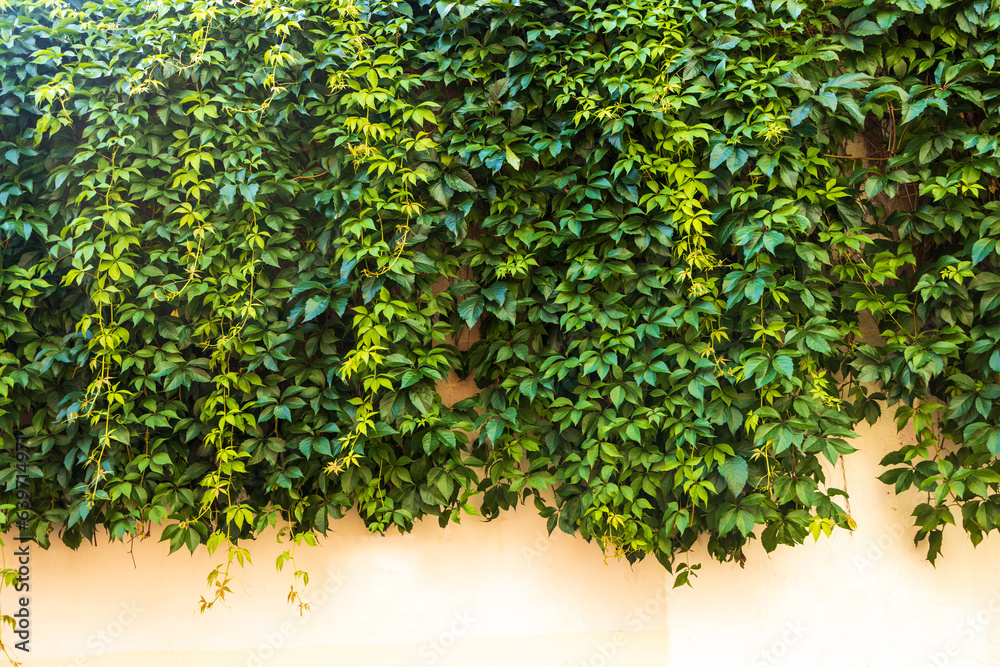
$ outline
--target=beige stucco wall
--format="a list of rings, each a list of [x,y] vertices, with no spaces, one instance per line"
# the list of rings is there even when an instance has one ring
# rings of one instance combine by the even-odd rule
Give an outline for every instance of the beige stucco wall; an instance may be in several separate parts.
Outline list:
[[[229,606],[198,615],[197,603],[215,561],[204,553],[167,555],[167,545],[150,540],[135,544],[133,556],[123,544],[85,545],[75,553],[58,544],[46,552],[32,548],[30,577],[31,653],[24,656],[26,665],[236,667],[311,665],[420,667],[567,666],[769,666],[894,667],[1000,665],[1000,540],[991,537],[974,550],[957,530],[945,536],[944,556],[935,570],[912,543],[909,514],[918,498],[895,495],[875,479],[878,459],[898,442],[891,420],[884,420],[872,429],[862,428],[857,452],[833,472],[841,486],[845,475],[858,530],[767,555],[758,547],[749,549],[746,567],[706,562],[693,588],[670,590],[670,580],[654,560],[637,565],[605,560],[596,546],[559,533],[547,538],[544,523],[529,507],[489,523],[468,520],[460,526],[420,525],[411,535],[370,536],[356,517],[342,520],[322,547],[299,551],[299,565],[311,573],[312,609],[303,618],[286,603],[290,574],[276,572],[273,561],[283,548],[270,538],[252,545],[254,565],[244,571]],[[16,608],[8,592],[3,599],[7,612]]]

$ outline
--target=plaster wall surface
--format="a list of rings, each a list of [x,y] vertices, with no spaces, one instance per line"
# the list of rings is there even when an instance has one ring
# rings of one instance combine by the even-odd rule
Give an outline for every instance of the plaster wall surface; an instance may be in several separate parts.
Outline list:
[[[944,555],[935,569],[923,559],[924,547],[913,546],[910,512],[920,497],[899,496],[876,480],[879,460],[900,438],[889,418],[861,429],[856,452],[829,471],[829,484],[850,492],[850,510],[859,528],[768,555],[754,542],[744,567],[707,561],[703,549],[694,558],[704,564],[692,588],[671,589],[672,578],[652,559],[634,565],[604,558],[597,546],[558,532],[548,537],[543,520],[528,506],[488,524],[471,517],[445,529],[427,522],[408,535],[371,536],[356,516],[341,520],[321,547],[298,549],[297,565],[310,573],[311,609],[302,616],[286,602],[290,571],[276,572],[273,562],[283,549],[271,535],[250,544],[254,565],[240,571],[228,605],[200,615],[197,610],[207,574],[219,562],[202,551],[167,556],[167,546],[151,538],[128,547],[117,543],[85,544],[76,553],[61,545],[30,551],[30,653],[15,652],[27,664],[41,667],[204,666],[246,667],[316,665],[391,667],[610,666],[734,666],[927,667],[1000,665],[1000,539],[990,537],[975,550],[957,530],[945,535]],[[4,593],[5,611],[17,609],[11,593]]]

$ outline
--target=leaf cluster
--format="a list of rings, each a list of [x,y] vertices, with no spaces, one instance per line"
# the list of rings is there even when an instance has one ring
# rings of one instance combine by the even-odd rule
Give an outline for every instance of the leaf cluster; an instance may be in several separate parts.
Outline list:
[[[886,457],[883,481],[929,494],[914,516],[934,560],[955,507],[974,542],[1000,524],[1000,321],[1000,218],[997,214],[997,13],[988,1],[907,0],[866,2],[594,0],[335,2],[23,2],[0,12],[0,425],[0,482],[12,493],[17,477],[14,437],[30,449],[31,531],[44,546],[54,527],[71,547],[103,528],[119,540],[158,524],[172,549],[250,538],[281,519],[299,536],[320,533],[353,508],[376,533],[434,516],[443,524],[532,502],[549,524],[633,560],[652,554],[684,583],[693,569],[682,557],[702,537],[714,558],[742,561],[746,541],[759,538],[767,550],[854,524],[827,478],[860,422],[897,403],[900,428],[912,423],[917,440]],[[476,395],[449,406],[437,390],[448,379],[474,378]],[[859,312],[881,327],[862,333]]]

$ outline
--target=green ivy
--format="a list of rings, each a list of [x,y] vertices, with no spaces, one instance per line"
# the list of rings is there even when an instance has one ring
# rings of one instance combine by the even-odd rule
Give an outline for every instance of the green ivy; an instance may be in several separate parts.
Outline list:
[[[226,546],[230,561],[248,556],[236,543],[282,521],[292,542],[309,541],[354,508],[373,531],[410,530],[423,516],[458,522],[464,513],[490,517],[531,500],[552,529],[578,534],[631,561],[651,553],[683,583],[694,568],[684,556],[702,536],[712,557],[742,561],[746,541],[759,538],[767,551],[854,524],[823,472],[849,452],[855,425],[896,404],[899,426],[913,425],[918,439],[886,456],[883,482],[928,493],[913,515],[932,562],[940,551],[943,525],[960,520],[974,543],[1000,523],[1000,225],[997,172],[1000,11],[984,1],[704,2],[553,0],[194,2],[29,0],[0,11],[0,432],[0,481],[11,498],[17,482],[16,437],[29,449],[30,533],[45,547],[53,530],[72,548],[104,529],[117,540],[161,526],[171,549]],[[472,376],[477,395],[448,406],[436,391],[439,382]],[[864,311],[884,330],[877,346],[858,327]],[[228,568],[216,571],[217,597],[228,582]]]

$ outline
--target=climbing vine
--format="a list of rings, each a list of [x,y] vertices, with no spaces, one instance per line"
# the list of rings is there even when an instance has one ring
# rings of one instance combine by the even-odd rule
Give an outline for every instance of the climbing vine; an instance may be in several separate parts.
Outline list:
[[[114,540],[147,535],[155,524],[171,547],[225,552],[202,610],[225,598],[236,565],[250,559],[240,542],[278,525],[294,575],[289,601],[307,606],[293,552],[352,510],[379,533],[435,516],[442,525],[532,502],[552,529],[579,535],[630,561],[652,554],[684,584],[695,567],[686,557],[700,537],[714,558],[742,561],[748,539],[770,550],[854,524],[840,490],[827,481],[862,419],[874,422],[888,405],[917,438],[885,457],[884,483],[927,493],[913,515],[931,561],[941,552],[943,526],[959,522],[975,543],[1000,522],[1000,217],[997,213],[997,8],[988,2],[861,1],[463,0],[459,2],[30,0],[0,7],[0,479],[11,499],[18,479],[17,437],[28,451],[29,532],[44,547],[54,533],[72,548],[105,530]],[[474,378],[475,395],[448,405],[436,390],[447,379]]]

